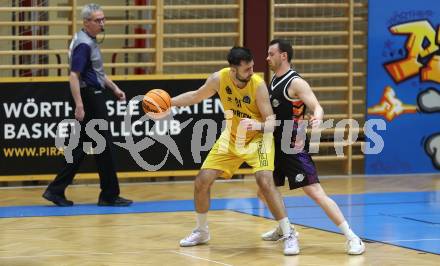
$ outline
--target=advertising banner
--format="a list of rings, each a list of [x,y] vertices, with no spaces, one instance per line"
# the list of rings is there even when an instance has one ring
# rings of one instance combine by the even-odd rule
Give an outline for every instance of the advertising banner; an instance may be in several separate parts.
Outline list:
[[[175,108],[169,116],[161,120],[152,120],[145,117],[139,101],[129,101],[137,95],[140,100],[146,92],[152,89],[163,89],[173,96],[199,88],[206,79],[174,79],[170,80],[141,80],[115,81],[126,93],[127,102],[117,101],[110,91],[106,90],[109,121],[105,122],[113,136],[116,165],[119,172],[169,170],[198,170],[211,147],[221,131],[223,122],[223,111],[219,99],[215,97],[206,100],[194,106]],[[28,83],[1,83],[2,101],[0,110],[1,130],[0,176],[15,175],[35,175],[56,174],[61,168],[65,160],[62,149],[56,149],[55,136],[68,135],[70,123],[75,122],[73,104],[70,100],[70,91],[68,82],[30,82]],[[79,173],[97,172],[93,156],[87,156]],[[65,138],[64,144],[69,146],[69,139]],[[96,143],[91,146],[96,149]],[[87,152],[93,153],[93,149]]]
[[[437,0],[406,1],[396,0],[383,1],[379,0],[369,0],[369,7],[367,105],[367,119],[384,119],[387,127],[378,131],[384,142],[384,149],[379,154],[365,154],[365,173],[370,174],[438,173],[440,169],[440,14]]]

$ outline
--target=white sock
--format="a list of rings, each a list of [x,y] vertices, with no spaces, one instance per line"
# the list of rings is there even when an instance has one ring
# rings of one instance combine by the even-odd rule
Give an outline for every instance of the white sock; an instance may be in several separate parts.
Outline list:
[[[341,231],[345,236],[348,240],[351,240],[358,237],[351,229],[348,224],[347,221],[345,221],[339,225],[338,226]]]
[[[196,218],[197,224],[197,229],[203,230],[206,231],[208,230],[207,215],[207,213],[195,213],[197,214]]]
[[[281,229],[283,236],[289,235],[291,231],[291,225],[289,220],[288,217],[286,217],[278,221],[279,223],[279,228]]]

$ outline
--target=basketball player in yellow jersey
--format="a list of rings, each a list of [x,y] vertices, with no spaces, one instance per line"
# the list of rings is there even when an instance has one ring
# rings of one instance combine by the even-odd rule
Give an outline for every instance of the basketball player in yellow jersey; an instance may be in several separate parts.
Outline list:
[[[194,181],[194,197],[197,226],[189,235],[180,241],[180,246],[185,247],[207,243],[211,238],[208,230],[207,215],[210,204],[210,189],[216,178],[221,176],[229,179],[244,161],[252,167],[259,188],[266,200],[271,213],[279,223],[280,228],[283,232],[284,248],[284,255],[295,255],[299,253],[298,242],[287,217],[281,196],[273,183],[274,153],[272,132],[275,124],[275,118],[270,104],[268,91],[264,81],[253,73],[253,58],[249,49],[242,47],[233,47],[229,52],[227,58],[230,66],[212,74],[198,90],[189,91],[171,99],[171,106],[186,106],[196,104],[218,93],[224,108],[227,121],[227,127],[216,142],[205,160],[200,171]]]

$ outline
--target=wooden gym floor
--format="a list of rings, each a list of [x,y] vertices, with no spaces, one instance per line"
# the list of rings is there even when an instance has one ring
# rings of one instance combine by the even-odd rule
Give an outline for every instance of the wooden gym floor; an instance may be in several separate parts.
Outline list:
[[[280,189],[286,198],[289,216],[300,234],[301,255],[288,257],[282,255],[282,243],[263,242],[260,238],[260,234],[276,226],[276,222],[263,216],[269,215],[255,198],[256,186],[252,177],[227,182],[219,181],[214,184],[212,191],[213,209],[209,214],[211,241],[206,245],[187,248],[179,248],[178,241],[192,230],[195,224],[192,208],[193,182],[133,183],[121,184],[122,196],[135,200],[135,204],[128,208],[97,207],[98,185],[77,185],[68,188],[67,197],[75,202],[75,206],[68,208],[54,207],[40,197],[45,187],[9,187],[0,189],[0,265],[208,265],[427,265],[438,265],[440,248],[439,212],[440,208],[440,175],[419,175],[415,176],[360,177],[348,178],[322,178],[321,183],[328,194],[335,198],[355,230],[360,231],[366,240],[367,252],[360,256],[345,255],[343,235],[334,232],[326,217],[319,213],[319,209],[307,200],[301,190],[290,191],[285,188]],[[379,216],[379,220],[371,220],[374,211],[388,213],[381,208],[397,211],[396,201],[404,202],[405,214]],[[427,208],[435,212],[419,217],[427,210],[420,207],[410,211],[407,206],[425,201]],[[412,224],[411,230],[389,222],[381,225],[382,220],[403,218],[401,224]],[[399,230],[403,230],[402,234],[409,238],[387,242]],[[409,236],[428,227],[427,237],[420,238]],[[416,249],[401,247],[409,243],[416,244]],[[421,193],[428,193],[427,200],[420,200]],[[383,203],[371,202],[371,197]],[[391,200],[383,195],[391,195]]]

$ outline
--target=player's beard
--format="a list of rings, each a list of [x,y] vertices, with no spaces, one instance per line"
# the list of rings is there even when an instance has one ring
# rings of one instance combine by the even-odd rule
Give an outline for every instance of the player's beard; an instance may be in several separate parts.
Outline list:
[[[236,79],[241,82],[244,83],[245,83],[249,82],[252,76],[251,74],[247,79],[246,79],[242,77],[238,74],[238,71],[236,74]]]
[[[270,62],[268,63],[270,64],[268,64],[271,71],[274,71],[274,67],[275,68],[273,64]]]
[[[273,71],[275,71],[279,68],[280,64],[274,61],[269,61],[269,65],[268,63],[270,69]]]

